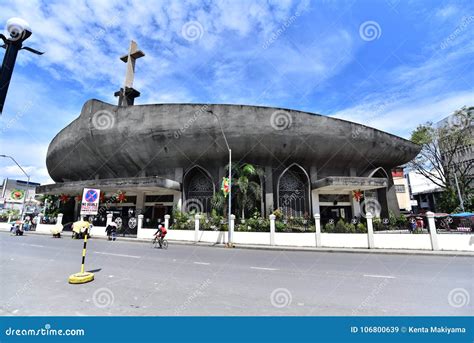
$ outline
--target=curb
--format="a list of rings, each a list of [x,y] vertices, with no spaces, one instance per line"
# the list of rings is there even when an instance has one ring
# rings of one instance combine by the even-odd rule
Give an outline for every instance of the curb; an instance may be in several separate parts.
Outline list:
[[[279,251],[292,251],[314,253],[322,252],[329,253],[354,253],[377,254],[400,255],[413,255],[436,256],[459,256],[474,257],[474,252],[464,251],[445,251],[441,250],[437,251],[429,250],[424,250],[376,249],[343,248],[319,247],[321,248],[305,247],[281,246],[255,245],[243,244],[234,245],[234,248],[241,249],[256,250]],[[206,247],[227,248],[224,244],[204,242],[182,241],[168,240],[174,244]],[[139,243],[149,243],[150,239],[144,239],[125,237],[117,237],[117,241],[121,241]],[[50,233],[46,233],[31,231],[27,231],[25,235],[31,234],[38,235],[51,235]],[[93,236],[89,238],[91,239],[107,240],[107,237],[97,236]],[[0,232],[11,233],[7,231],[0,231]]]

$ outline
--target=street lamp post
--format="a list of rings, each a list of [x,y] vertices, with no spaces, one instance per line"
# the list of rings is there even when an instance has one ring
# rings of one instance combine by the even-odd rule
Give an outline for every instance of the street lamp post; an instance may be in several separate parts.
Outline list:
[[[21,170],[25,175],[27,178],[27,188],[25,194],[23,198],[22,210],[21,214],[21,218],[22,222],[24,220],[25,210],[25,202],[27,195],[28,197],[29,190],[30,176],[25,171],[12,156],[4,155],[0,155],[0,157],[6,158],[10,158]]]
[[[232,181],[231,183],[232,171],[231,167],[232,165],[232,152],[230,148],[220,120],[219,116],[215,114],[211,111],[207,111],[209,112],[214,115],[215,115],[217,119],[226,145],[229,153],[229,177],[228,175],[229,181],[229,190],[228,197],[229,195],[228,204],[228,243],[232,245],[231,217],[231,189]]]
[[[6,28],[11,37],[7,38],[2,34],[0,34],[0,39],[4,42],[0,47],[5,48],[6,50],[0,71],[0,114],[2,113],[11,78],[19,50],[26,50],[39,55],[42,55],[43,53],[28,47],[23,47],[23,42],[31,36],[32,32],[27,22],[20,18],[10,18],[7,22]]]

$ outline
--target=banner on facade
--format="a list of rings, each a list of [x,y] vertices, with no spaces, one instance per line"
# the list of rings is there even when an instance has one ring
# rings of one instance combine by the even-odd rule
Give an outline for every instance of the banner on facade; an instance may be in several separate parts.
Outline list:
[[[96,189],[84,188],[82,198],[80,215],[97,215],[98,213],[100,194],[100,190]]]

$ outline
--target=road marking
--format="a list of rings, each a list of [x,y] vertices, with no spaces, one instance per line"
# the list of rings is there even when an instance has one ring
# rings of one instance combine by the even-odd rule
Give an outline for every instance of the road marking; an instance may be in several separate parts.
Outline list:
[[[397,277],[392,276],[382,275],[376,275],[366,274],[362,276],[366,277],[381,278],[395,279]]]
[[[33,244],[29,244],[25,243],[24,245],[30,246],[43,248],[45,246],[41,245]]]
[[[273,271],[277,271],[279,269],[273,268],[257,267],[250,267],[250,269],[261,270]]]
[[[141,258],[141,256],[129,255],[122,254],[118,254],[102,252],[98,252],[94,251],[93,253],[105,255],[108,255],[122,257],[137,258]]]
[[[202,262],[193,262],[194,264],[205,265],[210,265],[210,263]]]

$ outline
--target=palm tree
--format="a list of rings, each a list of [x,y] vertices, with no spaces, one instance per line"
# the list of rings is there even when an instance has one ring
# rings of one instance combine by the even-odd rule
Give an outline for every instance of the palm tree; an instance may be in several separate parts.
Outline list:
[[[255,203],[261,200],[261,184],[254,180],[263,174],[263,170],[247,163],[234,166],[232,185],[234,194],[236,194],[237,204],[241,212],[241,218],[245,220],[245,211],[253,210]]]

